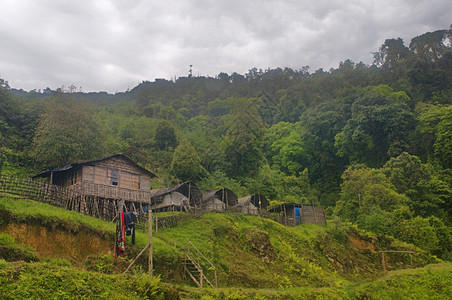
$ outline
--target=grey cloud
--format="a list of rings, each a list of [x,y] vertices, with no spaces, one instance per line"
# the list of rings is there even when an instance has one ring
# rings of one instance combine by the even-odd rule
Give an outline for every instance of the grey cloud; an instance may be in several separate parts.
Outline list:
[[[290,67],[297,69],[309,64],[312,71],[321,67],[327,70],[345,59],[370,63],[372,59],[371,51],[376,51],[386,38],[402,37],[407,45],[411,38],[424,32],[448,28],[452,11],[452,5],[446,0],[418,1],[410,0],[350,1],[328,0],[282,0],[278,1],[264,0],[243,1],[239,0],[154,1],[122,0],[69,1],[53,0],[2,0],[0,15],[0,75],[8,80],[13,87],[31,89],[75,84],[87,91],[122,91],[144,80],[188,75],[188,65],[194,64],[194,73],[213,76],[221,72],[245,73],[249,68]]]

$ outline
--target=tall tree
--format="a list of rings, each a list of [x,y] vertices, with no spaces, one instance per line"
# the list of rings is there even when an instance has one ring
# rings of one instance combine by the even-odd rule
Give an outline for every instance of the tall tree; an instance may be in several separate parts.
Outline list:
[[[452,105],[427,105],[420,109],[418,117],[418,124],[417,129],[421,136],[419,143],[422,148],[426,151],[429,158],[436,161],[444,168],[452,169]]]
[[[327,102],[319,105],[306,111],[300,118],[302,129],[301,134],[301,138],[307,158],[307,165],[306,166],[309,170],[309,176],[312,182],[317,188],[323,192],[330,192],[338,188],[341,175],[345,169],[347,162],[347,157],[340,157],[336,155],[337,151],[334,146],[335,141],[335,137],[342,129],[345,125],[350,113],[347,112],[347,106],[342,103],[336,102]]]
[[[425,33],[412,39],[409,47],[411,51],[415,53],[417,57],[421,58],[423,60],[434,62],[438,62],[444,55],[446,51],[450,51],[452,43],[452,28],[448,30],[439,30],[432,32]]]
[[[187,140],[183,140],[178,146],[175,150],[171,164],[170,169],[170,173],[178,179],[182,181],[196,181],[202,177],[206,174],[206,170],[201,166],[201,161],[194,147]]]
[[[352,105],[352,115],[343,129],[336,137],[335,145],[338,150],[338,156],[347,157],[354,163],[365,163],[369,166],[374,167],[379,167],[391,157],[398,155],[408,149],[409,144],[408,137],[414,128],[414,117],[413,113],[408,105],[409,98],[405,92],[395,92],[388,86],[381,85],[374,87],[369,87],[363,90],[361,94]]]
[[[228,116],[229,117],[227,134],[224,140],[225,148],[226,162],[229,176],[246,176],[257,172],[262,161],[263,156],[261,150],[263,132],[264,124],[258,110],[251,99],[242,98],[237,100],[232,111]]]
[[[405,152],[397,157],[391,159],[383,166],[382,171],[396,188],[398,192],[406,195],[411,199],[408,203],[413,212],[420,216],[427,217],[433,215],[443,217],[446,215],[445,210],[450,210],[452,201],[452,190],[448,183],[440,180],[438,173],[431,164],[423,164],[419,158]]]
[[[95,158],[104,154],[103,141],[103,131],[98,121],[94,118],[93,114],[81,106],[74,103],[74,99],[62,94],[60,94],[48,103],[45,113],[41,117],[33,140],[34,146],[34,156],[40,166],[53,167],[61,166],[74,161]]]
[[[162,120],[158,126],[155,133],[155,143],[156,147],[160,150],[167,150],[170,148],[175,148],[177,145],[177,140],[175,130],[173,126],[167,121],[166,120]]]
[[[375,209],[390,212],[407,205],[409,200],[406,196],[397,192],[395,188],[382,172],[376,169],[372,169],[368,168],[363,165],[352,165],[345,170],[342,176],[343,182],[341,189],[340,198],[337,203],[336,210],[336,214],[345,220],[355,222],[360,214],[370,215]]]
[[[280,168],[284,172],[289,175],[297,175],[303,171],[307,163],[306,155],[303,143],[301,140],[301,127],[300,123],[293,124],[285,122],[279,122],[268,129],[264,137],[266,154],[272,163]]]
[[[301,96],[297,92],[293,90],[287,90],[283,91],[281,97],[280,95],[277,113],[275,116],[275,121],[283,121],[293,123],[299,121],[300,116],[304,110],[305,106]]]
[[[375,64],[389,70],[393,70],[397,68],[399,63],[404,60],[410,55],[410,51],[404,44],[403,40],[400,38],[396,39],[386,39],[384,43],[380,48],[378,52],[373,53],[374,55],[374,64]]]

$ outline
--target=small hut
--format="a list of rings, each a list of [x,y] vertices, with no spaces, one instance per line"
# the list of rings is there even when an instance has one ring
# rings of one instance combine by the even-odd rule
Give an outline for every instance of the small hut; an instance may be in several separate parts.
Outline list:
[[[161,189],[151,190],[151,207],[154,211],[158,212],[165,211],[189,211],[193,207],[198,207],[201,205],[202,195],[201,190],[193,183],[188,181],[169,188]]]
[[[274,213],[281,224],[288,225],[311,224],[326,225],[326,221],[325,214],[323,209],[312,205],[308,205],[293,203],[283,203],[269,210],[270,213]]]
[[[226,188],[222,188],[208,193],[203,196],[202,205],[202,209],[206,211],[224,211],[230,207],[232,207],[238,204],[238,198],[235,193],[230,190]]]
[[[238,211],[244,214],[258,215],[261,210],[269,206],[269,202],[266,198],[266,197],[260,194],[254,194],[249,196],[238,199],[238,206],[237,204]]]
[[[274,213],[278,218],[277,218],[280,223],[286,225],[296,225],[301,224],[301,214],[300,212],[301,204],[293,203],[283,203],[269,210],[270,213]],[[296,214],[298,214],[298,219],[296,215]]]

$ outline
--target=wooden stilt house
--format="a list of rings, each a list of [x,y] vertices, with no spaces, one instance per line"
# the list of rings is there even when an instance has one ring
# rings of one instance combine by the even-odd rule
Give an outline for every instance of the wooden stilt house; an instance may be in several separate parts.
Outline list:
[[[188,182],[190,181],[168,188],[162,189],[151,190],[151,207],[155,212],[166,211],[190,211],[194,208],[200,207],[202,199],[202,194],[199,188],[192,182]]]
[[[33,178],[47,178],[50,184],[64,188],[67,199],[67,208],[73,210],[99,217],[109,219],[115,216],[118,210],[119,202],[123,201],[126,210],[133,211],[143,211],[143,205],[146,210],[151,201],[151,192],[150,179],[155,176],[153,173],[137,164],[124,154],[117,154],[98,159],[76,162],[61,168],[48,170],[38,174]]]

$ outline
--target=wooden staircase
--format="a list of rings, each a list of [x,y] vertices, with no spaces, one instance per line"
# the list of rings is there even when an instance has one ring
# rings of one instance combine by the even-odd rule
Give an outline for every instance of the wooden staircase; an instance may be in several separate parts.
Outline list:
[[[185,272],[193,281],[197,286],[202,288],[206,284],[213,288],[217,288],[217,275],[215,266],[196,248],[191,241],[187,239],[188,245],[187,250],[185,255],[184,268]],[[208,266],[206,271],[202,268],[201,262]],[[214,276],[210,280],[207,278]]]

